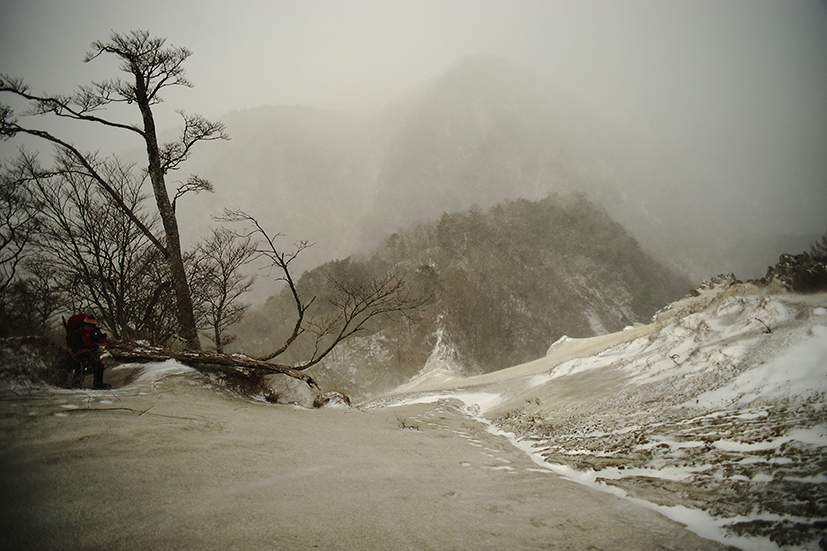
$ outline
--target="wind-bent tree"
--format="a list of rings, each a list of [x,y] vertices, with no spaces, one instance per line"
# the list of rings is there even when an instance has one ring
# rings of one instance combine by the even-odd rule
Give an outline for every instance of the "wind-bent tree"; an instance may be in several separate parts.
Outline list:
[[[81,87],[72,95],[34,95],[21,79],[0,75],[0,91],[28,102],[29,108],[24,114],[34,116],[48,116],[103,125],[137,134],[146,145],[148,173],[165,237],[160,238],[136,215],[100,169],[100,163],[93,154],[83,153],[68,140],[45,131],[21,125],[10,106],[0,104],[0,135],[5,139],[20,134],[36,136],[54,144],[63,156],[73,160],[76,171],[95,182],[133,222],[163,256],[167,262],[175,295],[180,336],[188,350],[200,350],[200,344],[190,288],[187,280],[175,210],[166,186],[166,175],[187,160],[195,144],[202,141],[228,138],[223,123],[209,121],[200,116],[178,111],[183,120],[183,131],[178,141],[162,144],[158,142],[153,109],[161,101],[160,92],[170,86],[193,87],[185,77],[183,65],[192,52],[185,48],[165,45],[165,39],[151,37],[147,31],[133,31],[123,34],[113,33],[107,42],[95,41],[83,61],[89,62],[105,54],[114,55],[121,62],[120,69],[129,75],[127,79],[117,78]],[[101,113],[114,104],[134,104],[139,109],[141,122],[137,124],[122,122],[104,117]],[[209,189],[209,183],[193,175],[179,191],[175,199],[188,190]]]

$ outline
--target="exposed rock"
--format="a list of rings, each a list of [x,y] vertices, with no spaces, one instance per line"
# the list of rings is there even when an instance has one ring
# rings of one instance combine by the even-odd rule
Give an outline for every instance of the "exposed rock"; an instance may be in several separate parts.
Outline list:
[[[827,290],[827,263],[823,260],[814,259],[808,252],[797,254],[782,254],[775,266],[768,267],[766,275],[758,282],[764,286],[773,285],[774,280],[781,284],[786,290],[803,293],[821,292]]]
[[[338,391],[328,391],[318,395],[313,402],[313,408],[330,407],[351,407],[351,402],[348,396]]]
[[[308,409],[314,407],[314,403],[317,393],[306,384],[299,380],[286,375],[275,374],[263,377],[262,381],[271,392],[272,399],[268,400],[278,403],[299,405]]]

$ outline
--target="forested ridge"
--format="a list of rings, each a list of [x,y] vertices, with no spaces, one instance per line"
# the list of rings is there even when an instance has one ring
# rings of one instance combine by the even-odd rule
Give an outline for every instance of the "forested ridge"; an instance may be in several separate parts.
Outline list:
[[[327,310],[334,280],[378,277],[389,272],[403,273],[413,292],[431,298],[416,318],[390,321],[379,317],[314,371],[316,376],[331,386],[339,386],[356,395],[398,384],[422,369],[439,338],[441,347],[467,372],[488,372],[542,357],[549,345],[563,335],[583,337],[619,330],[628,325],[647,321],[656,310],[687,293],[692,283],[661,266],[608,214],[581,195],[565,196],[550,195],[540,201],[519,200],[503,202],[485,211],[479,208],[443,215],[439,220],[421,223],[394,233],[372,255],[331,261],[305,273],[297,284],[303,296],[316,296],[313,306],[319,313]],[[271,297],[263,306],[250,312],[238,331],[245,350],[263,349],[289,331],[291,320],[280,313],[289,311],[290,296],[287,292]],[[298,342],[295,352],[301,354],[304,345]]]

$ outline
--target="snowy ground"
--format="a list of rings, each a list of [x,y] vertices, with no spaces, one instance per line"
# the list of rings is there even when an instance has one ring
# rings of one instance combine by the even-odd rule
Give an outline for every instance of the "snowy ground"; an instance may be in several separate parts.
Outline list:
[[[311,410],[246,400],[215,384],[215,380],[174,362],[122,366],[106,372],[112,391],[64,390],[6,382],[0,396],[0,549],[430,549],[711,550],[732,547],[748,550],[820,549],[827,518],[827,414],[827,296],[760,295],[742,286],[712,288],[661,313],[653,324],[591,339],[560,339],[543,359],[480,377],[460,378],[437,350],[427,370],[393,394],[358,406]]]
[[[461,403],[453,400],[364,410],[342,407],[315,410],[249,401],[214,386],[202,375],[173,362],[123,367],[105,374],[114,387],[111,391],[62,391],[40,388],[18,389],[0,394],[0,549],[31,550],[332,550],[527,550],[548,549],[630,551],[674,549],[703,551],[725,549],[647,508],[567,480],[537,466],[532,457],[466,414]]]
[[[592,339],[562,339],[551,347],[546,358],[495,373],[463,380],[440,362],[400,389],[400,394],[373,403],[455,399],[464,402],[469,411],[533,456],[539,464],[570,479],[650,507],[686,525],[700,535],[746,549],[827,549],[827,295],[762,295],[749,285],[723,286],[708,288],[699,296],[674,304],[651,324]]]

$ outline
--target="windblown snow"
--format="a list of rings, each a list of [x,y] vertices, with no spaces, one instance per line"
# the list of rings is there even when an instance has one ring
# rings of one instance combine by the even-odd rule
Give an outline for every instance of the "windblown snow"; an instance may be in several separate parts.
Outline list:
[[[422,419],[400,420],[399,427],[434,432],[432,442],[442,441],[448,430],[475,446],[483,446],[468,434],[469,429],[502,441],[505,435],[517,449],[514,454],[535,470],[595,488],[657,511],[707,539],[748,550],[827,550],[827,338],[827,295],[768,294],[752,286],[728,281],[710,286],[656,314],[651,323],[592,338],[563,337],[549,347],[546,357],[494,373],[463,378],[449,343],[437,335],[435,349],[422,372],[392,393],[358,406],[363,411],[404,405],[421,413]],[[46,415],[72,420],[71,413],[90,412],[92,402],[133,416],[106,418],[142,435],[151,428],[148,421],[132,426],[130,419],[144,420],[150,409],[163,434],[170,422],[186,428],[236,423],[232,414],[216,409],[216,404],[236,404],[255,436],[232,436],[256,444],[249,451],[257,459],[260,434],[270,434],[272,418],[249,404],[209,394],[220,389],[220,382],[173,361],[115,367],[106,374],[120,391],[60,390],[37,392],[8,378],[7,432],[18,435],[21,418],[70,447],[84,448],[98,436],[81,441],[54,435]],[[266,459],[280,465],[285,450],[275,438]],[[118,449],[93,448],[117,466],[124,460]],[[165,458],[172,462],[182,452],[187,463],[194,439]],[[303,420],[320,430],[336,431],[314,417]],[[517,470],[503,461],[489,469],[511,473]],[[276,467],[251,460],[265,477]],[[223,448],[214,446],[204,460],[217,461]],[[86,434],[88,426],[67,424],[78,434]],[[449,412],[465,412],[451,423],[445,420]],[[182,413],[172,407],[179,402],[188,408]],[[216,401],[204,406],[200,400],[212,396]],[[24,418],[15,414],[21,408],[31,412]],[[189,412],[204,407],[210,414]],[[364,453],[359,445],[348,453]],[[268,427],[259,434],[259,420]],[[436,404],[424,409],[412,404]],[[365,416],[365,423],[382,417]]]
[[[585,339],[564,337],[550,347],[546,358],[495,373],[461,379],[423,374],[400,389],[396,396],[374,401],[371,405],[454,399],[463,403],[467,412],[510,438],[542,466],[569,479],[608,491],[654,508],[704,537],[746,549],[827,549],[827,355],[827,295],[763,294],[753,286],[724,282],[674,304],[657,314],[649,325],[629,328],[622,332]]]

